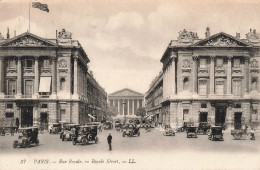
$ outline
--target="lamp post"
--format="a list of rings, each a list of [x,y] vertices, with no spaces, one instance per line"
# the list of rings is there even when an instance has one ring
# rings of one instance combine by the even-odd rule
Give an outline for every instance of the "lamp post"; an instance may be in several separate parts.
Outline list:
[[[126,121],[125,108],[126,102],[124,100],[122,104],[123,104],[123,111],[124,119],[124,123],[126,123]]]

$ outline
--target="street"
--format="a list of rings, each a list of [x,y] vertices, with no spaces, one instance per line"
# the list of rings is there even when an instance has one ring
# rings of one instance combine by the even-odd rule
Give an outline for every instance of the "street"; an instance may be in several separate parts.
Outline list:
[[[87,152],[108,152],[108,145],[106,139],[109,131],[113,137],[112,142],[112,153],[121,152],[132,152],[134,153],[138,151],[149,152],[181,152],[185,151],[204,152],[232,152],[236,153],[247,152],[256,153],[260,151],[260,135],[259,131],[256,131],[256,140],[251,140],[249,135],[246,140],[234,140],[229,131],[224,131],[224,141],[212,141],[208,140],[207,135],[198,135],[198,138],[186,138],[186,133],[182,132],[176,133],[176,136],[163,136],[161,131],[154,129],[150,132],[146,133],[144,129],[141,129],[141,133],[140,137],[136,136],[132,137],[122,137],[122,132],[117,132],[116,130],[108,131],[104,130],[98,133],[99,140],[98,144],[91,142],[85,146],[78,144],[74,146],[71,141],[62,141],[59,137],[59,135],[52,134],[52,135],[46,132],[38,135],[40,142],[39,146],[31,145],[31,147],[27,149],[25,148],[18,148],[14,149],[12,145],[16,137],[9,134],[5,136],[0,136],[0,147],[1,153],[25,153],[64,152],[74,153]]]

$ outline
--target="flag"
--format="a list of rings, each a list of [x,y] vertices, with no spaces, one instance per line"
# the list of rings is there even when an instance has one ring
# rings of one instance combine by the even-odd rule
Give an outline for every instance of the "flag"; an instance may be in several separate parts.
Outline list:
[[[49,12],[48,5],[47,4],[43,4],[39,2],[33,2],[32,5],[33,8],[37,8],[43,11]]]

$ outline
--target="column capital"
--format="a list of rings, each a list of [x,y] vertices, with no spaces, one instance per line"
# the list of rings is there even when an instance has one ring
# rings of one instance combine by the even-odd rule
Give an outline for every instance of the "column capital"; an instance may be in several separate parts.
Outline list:
[[[170,59],[175,60],[177,59],[177,54],[176,53],[172,51],[170,54]]]
[[[22,58],[22,56],[16,56],[16,57],[18,60],[19,62]]]
[[[2,61],[6,58],[4,56],[0,56],[0,61]]]
[[[210,59],[213,60],[216,58],[216,55],[210,55]]]
[[[198,55],[194,55],[192,56],[193,60],[198,60],[199,58],[199,56]]]
[[[54,61],[58,60],[57,59],[57,55],[53,55],[49,57],[51,58],[50,59]]]
[[[39,56],[34,56],[35,61],[36,60],[39,60]]]
[[[247,60],[249,60],[250,59],[250,55],[244,55],[244,59]]]
[[[228,60],[231,60],[233,57],[233,55],[229,55],[227,56]]]

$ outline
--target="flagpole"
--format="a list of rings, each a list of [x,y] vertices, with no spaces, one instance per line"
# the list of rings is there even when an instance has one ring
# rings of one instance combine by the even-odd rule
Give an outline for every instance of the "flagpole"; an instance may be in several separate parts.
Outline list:
[[[29,34],[30,32],[30,1],[29,3]]]

